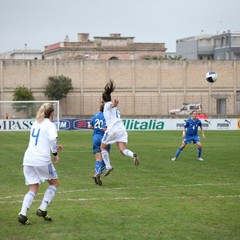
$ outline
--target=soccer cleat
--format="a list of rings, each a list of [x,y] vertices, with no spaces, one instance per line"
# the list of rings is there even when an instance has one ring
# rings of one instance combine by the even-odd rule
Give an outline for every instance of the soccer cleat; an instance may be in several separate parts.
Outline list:
[[[19,214],[18,217],[18,222],[19,222],[24,225],[30,225],[31,224],[27,217],[28,216],[25,216],[21,214]]]
[[[196,160],[203,161],[203,159],[201,158],[199,158]]]
[[[100,173],[99,175],[98,173],[94,175],[93,178],[96,184],[101,186],[102,184],[102,182],[100,178]]]
[[[133,159],[135,166],[138,166],[140,163],[139,159],[136,153],[134,153],[133,158]]]
[[[113,167],[110,168],[105,170],[104,176],[108,176],[109,175],[112,170],[113,172]]]
[[[174,157],[170,160],[175,161],[178,159],[175,157]]]
[[[47,211],[43,211],[40,209],[38,209],[36,213],[39,217],[43,217],[45,221],[52,221],[52,219],[48,214],[47,216]]]

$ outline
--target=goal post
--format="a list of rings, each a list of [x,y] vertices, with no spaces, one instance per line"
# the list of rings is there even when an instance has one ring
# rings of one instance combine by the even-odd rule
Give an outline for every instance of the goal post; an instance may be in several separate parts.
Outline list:
[[[32,124],[36,117],[36,114],[40,107],[43,103],[51,103],[53,104],[55,113],[54,122],[58,130],[59,129],[60,115],[61,114],[59,101],[55,100],[49,100],[41,101],[43,100],[39,101],[0,101],[0,122],[0,131],[5,129],[8,130],[14,130],[14,129],[13,125],[16,124],[15,129],[16,131],[18,127],[21,128],[21,124],[30,125]],[[26,130],[28,130],[27,128],[26,126]],[[23,129],[18,129],[21,130]]]

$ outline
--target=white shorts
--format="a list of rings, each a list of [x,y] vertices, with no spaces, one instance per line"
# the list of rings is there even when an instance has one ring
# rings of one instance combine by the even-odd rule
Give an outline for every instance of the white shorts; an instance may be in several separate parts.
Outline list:
[[[118,142],[122,142],[127,143],[128,141],[128,133],[125,131],[120,131],[116,132],[106,131],[102,139],[102,143],[106,145],[111,144]]]
[[[32,166],[24,165],[23,168],[23,172],[25,177],[25,181],[26,185],[37,184],[41,184],[41,182],[43,182],[47,180],[56,179],[58,179],[58,176],[55,168],[53,164],[51,162],[50,164],[43,166]]]

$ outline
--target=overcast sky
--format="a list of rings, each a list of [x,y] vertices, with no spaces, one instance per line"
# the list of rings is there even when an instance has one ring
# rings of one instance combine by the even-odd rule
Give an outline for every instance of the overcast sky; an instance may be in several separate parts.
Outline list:
[[[135,37],[134,42],[164,42],[168,52],[176,51],[176,39],[188,37],[201,34],[202,32],[206,34],[215,34],[225,30],[240,31],[240,0],[229,0],[225,1],[217,0],[0,0],[0,52],[4,52],[18,49],[25,49],[25,43],[28,50],[43,50],[44,46],[63,41],[67,34],[71,41],[77,41],[77,33],[89,33],[90,41],[96,36],[109,36],[110,33],[121,33],[121,36]]]

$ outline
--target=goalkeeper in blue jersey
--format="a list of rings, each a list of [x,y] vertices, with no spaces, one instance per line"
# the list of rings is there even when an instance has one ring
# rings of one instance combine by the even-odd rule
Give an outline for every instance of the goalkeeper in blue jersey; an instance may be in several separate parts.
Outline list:
[[[95,153],[95,173],[93,176],[93,178],[96,184],[98,185],[102,185],[102,182],[100,178],[102,173],[105,168],[105,164],[103,160],[102,161],[101,151],[101,147],[100,149],[102,139],[105,131],[106,131],[107,128],[103,113],[103,104],[101,104],[99,112],[96,112],[92,118],[89,123],[90,123],[89,128],[93,129],[92,141],[93,151],[94,155]],[[107,149],[108,153],[110,150],[110,144]]]
[[[204,131],[202,127],[202,123],[197,117],[197,111],[193,111],[192,113],[192,117],[187,120],[184,126],[183,133],[182,137],[184,138],[181,145],[178,149],[176,153],[175,157],[172,158],[172,161],[176,161],[180,154],[187,144],[192,143],[197,145],[198,151],[197,160],[202,161],[204,160],[201,158],[202,150],[202,146],[200,138],[198,135],[198,129],[200,128],[202,133],[202,137],[205,138]]]

